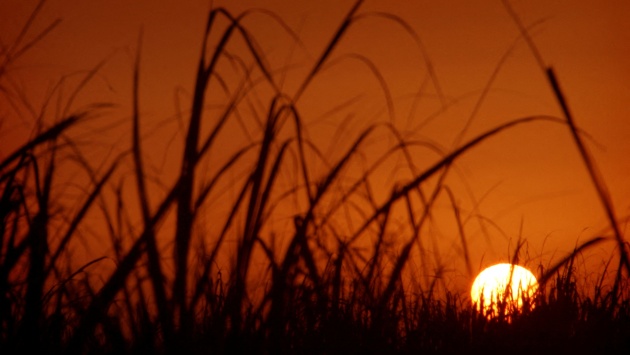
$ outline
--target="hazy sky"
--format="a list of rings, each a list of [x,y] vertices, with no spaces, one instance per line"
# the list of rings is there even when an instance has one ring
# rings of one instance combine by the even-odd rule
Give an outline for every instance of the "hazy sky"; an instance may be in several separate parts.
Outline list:
[[[350,129],[359,129],[364,122],[388,115],[380,83],[365,65],[348,54],[360,54],[372,60],[388,86],[396,107],[395,125],[403,131],[425,137],[448,149],[454,146],[481,93],[504,55],[508,54],[464,139],[514,118],[533,115],[561,115],[545,77],[517,29],[501,1],[445,1],[365,1],[358,13],[366,16],[355,23],[334,53],[333,58],[346,58],[329,67],[297,105],[314,120],[359,93],[367,103],[354,109],[358,117],[348,124],[342,116],[331,115],[311,128],[312,135],[320,137],[325,148],[335,147],[328,134],[346,123]],[[180,92],[184,105],[192,87],[203,30],[210,5],[208,1],[142,0],[47,0],[30,36],[59,17],[61,24],[19,62],[11,74],[37,106],[62,75],[81,73],[105,61],[96,78],[77,99],[76,107],[95,101],[109,101],[118,104],[111,114],[113,120],[128,118],[132,70],[140,30],[143,34],[141,82],[141,105],[145,127],[157,133],[146,142],[157,156],[166,154],[158,144],[173,126],[160,130],[162,122],[176,113],[176,92]],[[591,1],[587,0],[516,0],[511,2],[530,32],[546,64],[554,67],[578,125],[590,136],[586,141],[610,190],[618,216],[624,219],[630,212],[630,114],[630,2],[622,0]],[[606,227],[605,216],[566,126],[537,123],[504,134],[467,155],[458,163],[458,172],[469,185],[483,212],[515,239],[523,222],[523,235],[531,239],[531,253],[563,251],[571,250],[578,238],[584,240]],[[354,1],[215,1],[214,7],[224,6],[235,15],[249,8],[269,9],[279,17],[301,38],[303,45],[293,45],[290,36],[270,16],[262,12],[251,13],[242,21],[276,70],[289,63],[284,84],[287,91],[292,93],[352,6]],[[412,100],[428,73],[422,50],[401,24],[376,13],[394,14],[417,33],[450,109],[431,120],[426,119],[440,107],[436,88],[429,83],[425,99],[412,111]],[[13,39],[37,1],[3,0],[0,4],[0,31],[4,46]],[[29,119],[18,119],[10,108],[2,107],[1,153],[5,155],[13,139],[29,127]],[[500,242],[492,255],[480,250],[476,257],[499,258],[508,252]],[[116,135],[102,139],[111,142]],[[462,195],[462,204],[470,198]]]

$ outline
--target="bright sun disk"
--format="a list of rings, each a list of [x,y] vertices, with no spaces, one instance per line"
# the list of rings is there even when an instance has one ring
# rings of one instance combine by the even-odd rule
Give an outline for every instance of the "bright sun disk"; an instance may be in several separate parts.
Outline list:
[[[489,267],[483,270],[476,278],[471,288],[471,299],[476,308],[480,309],[482,303],[484,308],[483,313],[489,316],[495,316],[499,314],[499,310],[498,305],[504,303],[506,307],[506,312],[522,310],[524,299],[531,299],[538,288],[538,284],[536,278],[530,271],[523,267],[506,263],[501,263]]]

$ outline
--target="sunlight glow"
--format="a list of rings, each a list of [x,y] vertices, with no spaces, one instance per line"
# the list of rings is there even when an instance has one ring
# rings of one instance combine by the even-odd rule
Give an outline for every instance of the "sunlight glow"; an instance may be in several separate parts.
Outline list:
[[[489,267],[482,271],[476,278],[471,288],[471,299],[475,307],[480,310],[483,305],[483,313],[489,317],[494,317],[500,314],[508,315],[515,311],[521,311],[525,303],[533,297],[538,287],[537,281],[535,277],[530,271],[523,267],[506,263],[501,263]]]

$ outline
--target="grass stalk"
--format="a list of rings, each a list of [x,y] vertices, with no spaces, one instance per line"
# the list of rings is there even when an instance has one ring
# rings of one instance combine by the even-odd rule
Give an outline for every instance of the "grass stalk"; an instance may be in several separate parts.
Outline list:
[[[551,66],[547,66],[541,54],[526,28],[517,14],[507,0],[503,0],[504,6],[514,21],[522,35],[525,39],[540,68],[545,74],[547,79],[560,106],[574,142],[585,165],[598,196],[603,207],[616,241],[620,260],[615,283],[615,294],[618,289],[621,281],[622,271],[623,268],[630,277],[630,259],[628,252],[627,244],[620,230],[609,193],[592,157],[582,140],[581,136],[557,78],[554,70]]]
[[[138,196],[140,203],[140,209],[147,237],[146,244],[149,265],[148,269],[158,310],[158,317],[162,326],[165,346],[168,351],[173,350],[172,338],[173,336],[173,330],[172,317],[168,308],[169,302],[166,295],[165,284],[166,280],[161,267],[159,251],[158,251],[154,226],[151,222],[150,202],[145,180],[146,178],[143,165],[140,137],[140,112],[139,107],[140,65],[141,57],[140,53],[142,46],[142,33],[138,42],[138,51],[134,68],[133,85],[133,111],[132,148]]]

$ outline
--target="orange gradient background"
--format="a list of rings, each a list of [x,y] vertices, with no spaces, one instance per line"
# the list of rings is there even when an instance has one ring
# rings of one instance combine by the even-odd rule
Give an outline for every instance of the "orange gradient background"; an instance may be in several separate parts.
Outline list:
[[[367,16],[354,24],[330,58],[337,63],[326,68],[297,103],[313,140],[332,157],[340,155],[354,137],[372,122],[392,122],[402,133],[428,140],[446,151],[486,130],[513,119],[533,115],[562,116],[542,70],[524,41],[516,41],[520,33],[500,1],[460,1],[366,1],[358,12]],[[151,173],[170,183],[178,170],[184,131],[176,113],[189,107],[202,36],[210,5],[208,1],[49,0],[45,5],[32,30],[34,34],[59,17],[60,25],[21,59],[10,74],[37,112],[48,94],[64,75],[69,88],[80,80],[80,75],[104,62],[94,80],[81,91],[73,107],[80,108],[95,102],[115,103],[102,118],[82,132],[96,167],[121,146],[130,146],[131,90],[133,69],[140,31],[142,35],[140,101],[144,148]],[[527,240],[525,263],[535,267],[539,262],[547,265],[570,252],[578,242],[600,234],[610,235],[603,209],[567,127],[548,123],[534,123],[498,135],[458,160],[449,182],[464,217],[481,214],[497,225],[487,234],[472,223],[467,224],[468,245],[474,271],[509,258],[519,238]],[[618,218],[624,221],[630,211],[630,65],[630,2],[619,0],[603,1],[537,0],[510,2],[525,24],[531,26],[531,35],[547,65],[554,67],[578,126],[589,135],[586,142],[608,187]],[[279,16],[301,38],[303,46],[295,44],[283,28],[261,11],[247,16],[243,23],[256,40],[271,67],[284,73],[283,90],[292,94],[333,35],[354,1],[242,1],[215,1],[213,7],[225,6],[234,15],[251,8],[267,9]],[[0,103],[0,156],[6,156],[32,132],[35,116],[27,110],[16,111],[6,102]],[[400,24],[372,14],[381,12],[397,15],[419,34],[449,108],[429,120],[442,106],[436,88],[429,84],[416,108],[412,103],[427,74],[422,52]],[[17,35],[37,1],[5,0],[0,3],[0,30],[4,46]],[[462,260],[455,224],[443,223],[444,229],[434,231],[443,260]],[[373,176],[384,188],[374,194],[383,202],[397,181],[408,181],[411,173],[397,166]],[[389,117],[383,90],[367,66],[347,54],[359,54],[371,59],[387,84],[394,102],[394,117]],[[460,142],[458,136],[467,123],[484,88],[503,56],[509,51],[487,95]],[[89,258],[107,253],[108,242],[90,240],[78,253]],[[472,280],[459,265],[450,271],[453,286],[465,291]],[[615,245],[611,242],[592,249],[594,266],[600,266]],[[422,169],[438,159],[438,155],[419,149],[416,163]],[[435,207],[438,219],[441,210],[452,221],[451,205],[443,199]],[[376,139],[365,149],[368,155],[384,149]],[[235,143],[247,141],[234,127]],[[134,168],[130,162],[122,170],[130,176]],[[153,204],[161,193],[156,183]],[[346,172],[348,177],[359,174],[359,170]],[[70,181],[73,172],[64,171]]]

